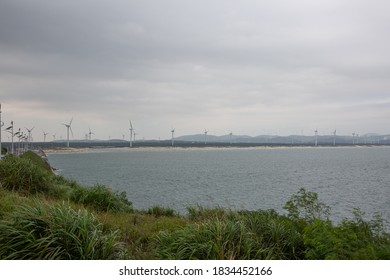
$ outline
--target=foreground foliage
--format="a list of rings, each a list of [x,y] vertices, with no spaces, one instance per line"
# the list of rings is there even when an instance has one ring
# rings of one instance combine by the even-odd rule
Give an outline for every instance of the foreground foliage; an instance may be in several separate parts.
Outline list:
[[[44,169],[37,165],[30,159],[26,158],[22,158],[10,155],[6,157],[0,161],[0,185],[4,188],[8,190],[34,194],[35,193],[44,193],[49,191],[50,185],[50,173]]]
[[[29,154],[22,157],[8,156],[0,162],[0,259],[116,259],[120,258],[143,259],[323,259],[390,259],[390,236],[386,229],[384,221],[378,213],[370,220],[365,218],[364,213],[354,209],[354,219],[345,219],[336,226],[329,220],[330,208],[320,201],[316,193],[301,189],[288,200],[285,205],[288,215],[282,215],[273,210],[243,211],[235,211],[219,207],[215,208],[189,207],[187,216],[180,216],[171,209],[154,206],[145,211],[134,210],[125,193],[117,193],[102,185],[97,185],[90,187],[81,186],[76,182],[52,173],[38,156]]]
[[[85,210],[75,210],[64,204],[45,207],[42,203],[38,203],[34,206],[22,206],[17,208],[12,214],[10,220],[4,220],[0,221],[0,259],[65,259],[69,260],[96,259],[122,259],[125,255],[125,251],[122,244],[118,240],[119,231],[109,232],[103,231],[103,225],[92,215]]]

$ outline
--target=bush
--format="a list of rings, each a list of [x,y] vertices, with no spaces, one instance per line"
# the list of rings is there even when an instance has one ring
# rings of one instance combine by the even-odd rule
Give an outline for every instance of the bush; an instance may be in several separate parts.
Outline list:
[[[193,221],[202,221],[211,219],[215,218],[219,218],[221,219],[227,216],[232,211],[224,209],[220,207],[210,208],[206,208],[200,205],[196,206],[198,207],[192,207],[194,206],[187,207],[188,214],[188,218]]]
[[[26,206],[17,208],[10,221],[0,221],[0,259],[15,259],[19,260],[26,259],[62,259],[66,260],[99,259],[121,259],[125,257],[125,251],[123,245],[117,241],[119,235],[117,231],[113,232],[104,232],[102,224],[98,222],[96,218],[85,210],[76,211],[68,206],[63,204],[59,206],[50,206],[46,208],[41,203],[34,206]]]
[[[239,213],[246,226],[247,231],[253,233],[256,237],[258,247],[262,247],[267,253],[268,258],[277,259],[304,259],[304,250],[305,250],[302,236],[293,222],[287,218],[278,214],[276,211],[272,210],[263,211],[259,210],[260,211],[243,211]]]
[[[116,212],[132,212],[132,203],[127,199],[125,191],[119,194],[112,191],[104,185],[97,184],[97,185],[88,188],[86,187],[75,187],[72,192],[70,196],[70,200],[76,203],[80,203],[89,206],[93,207],[95,210],[100,211],[109,212],[107,211]]]
[[[254,244],[253,235],[248,232],[242,222],[224,219],[222,220],[217,218],[205,222],[201,224],[190,225],[174,232],[162,232],[156,237],[157,244],[157,256],[163,259],[210,260],[216,260],[239,259],[241,260],[261,258],[261,250],[257,251],[252,245]]]
[[[318,200],[318,194],[314,192],[308,192],[302,187],[298,192],[298,193],[293,195],[286,203],[284,207],[288,212],[288,217],[292,220],[296,221],[301,220],[308,223],[312,223],[317,219],[324,219],[328,220],[330,213],[330,207],[326,205]]]
[[[164,216],[168,217],[172,217],[177,216],[174,210],[170,208],[166,208],[158,206],[154,206],[154,207],[148,209],[147,213],[150,215],[152,215],[158,218],[159,217]]]
[[[16,156],[11,155],[6,157],[0,161],[0,183],[3,188],[7,190],[15,191],[19,191],[29,193],[47,193],[51,185],[50,181],[51,175],[45,170],[36,165],[29,159],[16,157]]]
[[[354,215],[354,219],[344,219],[341,224],[337,226],[333,226],[330,221],[325,221],[317,219],[314,223],[306,227],[304,233],[304,242],[307,249],[306,254],[306,259],[341,259],[345,260],[356,259],[364,260],[373,259],[390,259],[390,238],[389,234],[385,232],[383,221],[379,215],[375,215],[373,220],[369,221],[363,220],[363,213],[359,210],[355,208]]]
[[[34,152],[30,150],[21,155],[20,157],[26,159],[28,159],[34,164],[50,173],[53,173],[52,167],[50,165],[47,160],[43,159],[41,156]]]

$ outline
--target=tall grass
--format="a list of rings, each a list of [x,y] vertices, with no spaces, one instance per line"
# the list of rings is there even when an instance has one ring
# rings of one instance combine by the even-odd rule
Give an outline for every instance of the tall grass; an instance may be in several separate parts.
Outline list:
[[[292,222],[273,211],[247,211],[235,212],[231,211],[227,212],[222,217],[220,210],[216,211],[205,211],[202,209],[201,213],[206,213],[208,218],[179,230],[172,232],[163,232],[157,236],[157,253],[159,257],[171,259],[239,259],[243,260],[256,259],[299,259],[304,256],[303,239]],[[215,215],[208,215],[213,212]]]
[[[84,205],[93,207],[96,211],[100,211],[123,212],[132,212],[132,203],[128,200],[125,192],[118,193],[111,190],[103,185],[98,184],[92,187],[74,187],[70,195],[70,200],[76,203],[80,203]]]
[[[51,175],[47,171],[33,163],[30,159],[22,158],[10,155],[5,157],[4,159],[0,161],[0,183],[3,188],[9,190],[14,191],[18,191],[26,193],[47,193],[51,185]]]
[[[34,206],[22,206],[17,208],[11,215],[11,220],[0,220],[0,259],[16,259],[20,260],[25,259],[65,259],[69,260],[74,259],[80,260],[85,259],[120,259],[124,258],[126,254],[123,245],[118,241],[119,231],[113,231],[107,232],[103,229],[103,225],[92,215],[85,210],[81,210],[77,211],[64,204],[58,205],[45,206],[41,203],[38,203]]]
[[[158,235],[156,239],[158,243],[157,250],[158,257],[165,259],[187,259],[210,260],[241,259],[251,259],[260,257],[262,252],[253,247],[253,236],[246,229],[244,224],[239,221],[225,220],[216,218],[200,224],[193,224],[174,232],[163,232]]]

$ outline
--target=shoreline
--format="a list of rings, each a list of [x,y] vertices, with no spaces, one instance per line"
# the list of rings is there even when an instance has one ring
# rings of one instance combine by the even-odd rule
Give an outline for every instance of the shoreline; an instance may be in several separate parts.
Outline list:
[[[102,153],[107,152],[118,152],[145,151],[187,151],[191,150],[202,151],[208,151],[231,150],[268,150],[303,149],[327,149],[350,148],[363,148],[384,147],[382,146],[366,146],[356,145],[354,146],[290,146],[252,146],[248,147],[228,146],[212,147],[214,146],[196,147],[179,147],[181,146],[173,147],[109,147],[74,147],[42,148],[41,150],[48,154],[66,154],[100,152]]]

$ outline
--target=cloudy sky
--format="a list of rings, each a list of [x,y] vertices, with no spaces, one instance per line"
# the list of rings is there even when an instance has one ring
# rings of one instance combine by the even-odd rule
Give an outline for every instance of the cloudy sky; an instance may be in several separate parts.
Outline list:
[[[312,135],[317,127],[319,134],[329,134],[337,128],[338,134],[349,135],[353,132],[362,134],[370,132],[390,133],[390,28],[390,1],[334,0],[206,0],[187,1],[180,0],[0,0],[0,98],[5,126],[13,120],[16,128],[34,127],[33,135],[35,140],[43,140],[43,130],[58,138],[66,138],[66,128],[60,124],[73,119],[74,138],[82,139],[90,126],[98,139],[127,137],[130,118],[140,138],[168,139],[173,126],[178,135],[202,133],[206,127],[210,134],[223,135],[230,132],[254,136],[262,134],[299,134]]]

